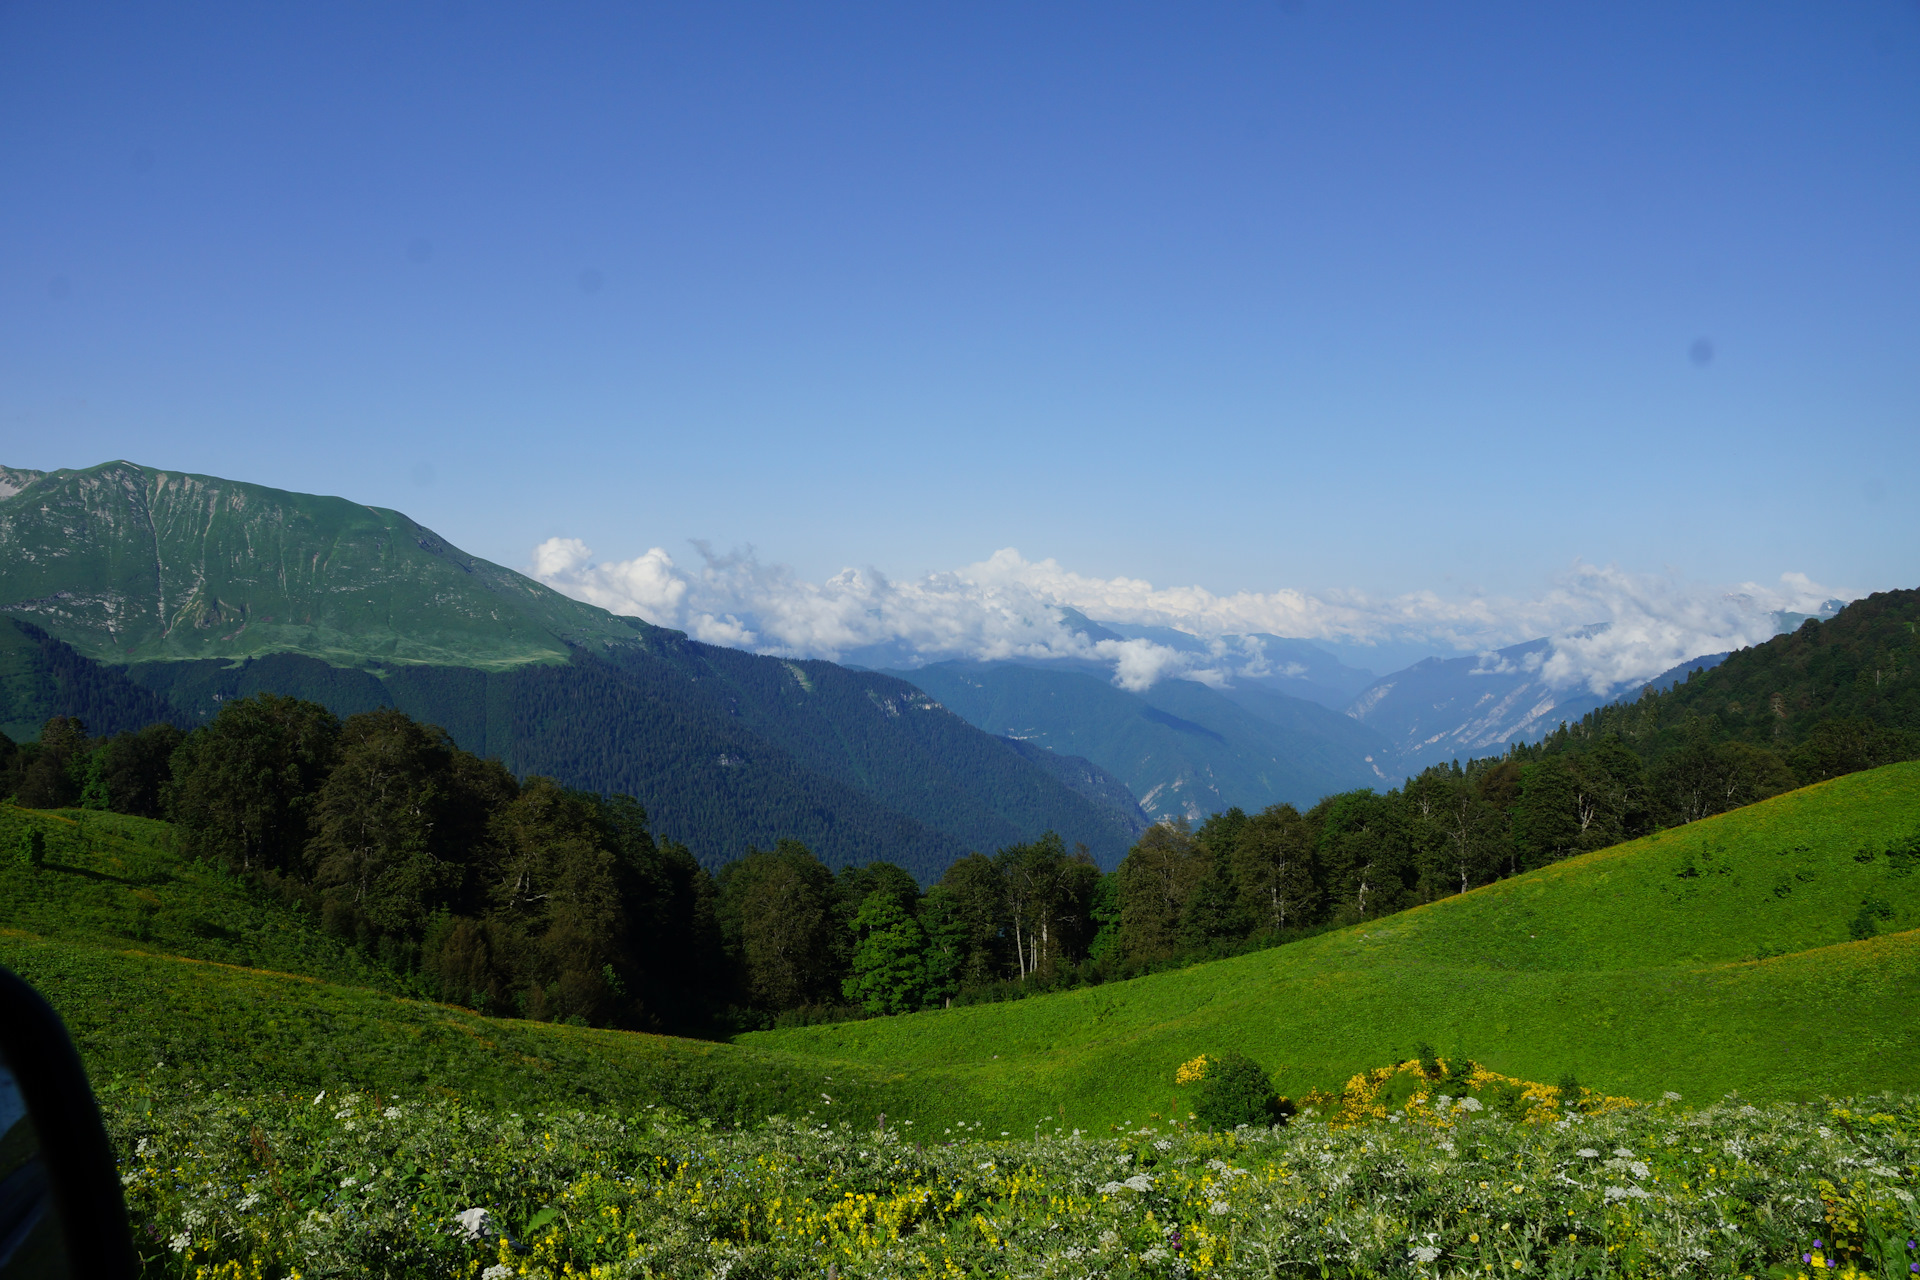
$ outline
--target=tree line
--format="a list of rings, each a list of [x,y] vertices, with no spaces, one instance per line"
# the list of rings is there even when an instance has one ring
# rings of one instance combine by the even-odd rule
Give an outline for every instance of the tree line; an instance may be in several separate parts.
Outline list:
[[[637,801],[576,791],[457,749],[443,732],[390,708],[339,719],[317,704],[266,694],[228,701],[209,724],[186,735],[166,724],[96,740],[77,718],[55,717],[33,745],[0,741],[0,791],[24,805],[91,807],[172,819],[183,848],[289,898],[441,999],[493,1013],[705,1034],[784,1021],[895,1013],[1113,979],[1268,945],[1393,913],[1660,829],[1699,820],[1814,781],[1914,756],[1912,661],[1881,638],[1863,660],[1811,626],[1674,689],[1604,709],[1497,757],[1431,767],[1396,789],[1335,794],[1304,810],[1288,804],[1149,828],[1111,873],[1054,836],[958,859],[929,887],[891,861],[831,871],[799,840],[749,851],[711,876],[680,844],[655,838]],[[1795,662],[1825,682],[1789,720],[1744,667]]]

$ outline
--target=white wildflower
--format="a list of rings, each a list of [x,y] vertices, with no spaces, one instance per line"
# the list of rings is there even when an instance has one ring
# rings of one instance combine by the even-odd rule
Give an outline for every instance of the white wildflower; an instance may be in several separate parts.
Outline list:
[[[1598,1158],[1599,1152],[1592,1148],[1584,1148],[1577,1149],[1576,1154],[1580,1157],[1590,1159]]]
[[[1629,1160],[1633,1158],[1633,1152],[1623,1147],[1618,1147],[1613,1150],[1612,1154],[1618,1157]]]
[[[1475,1097],[1465,1097],[1458,1102],[1458,1109],[1470,1112],[1477,1112],[1483,1110],[1483,1104]]]
[[[1221,1200],[1210,1201],[1209,1208],[1211,1213],[1217,1215],[1223,1215],[1231,1212],[1231,1206],[1229,1202]]]
[[[186,1250],[191,1242],[188,1233],[182,1232],[170,1237],[169,1244],[175,1252],[182,1252]]]
[[[1163,1152],[1170,1150],[1173,1144],[1169,1139],[1161,1139],[1156,1141],[1153,1145],[1156,1150]]]
[[[1649,1166],[1643,1162],[1635,1160],[1629,1163],[1627,1167],[1634,1177],[1643,1179],[1649,1176],[1650,1171]]]
[[[1604,1189],[1603,1197],[1606,1202],[1630,1198],[1640,1199],[1649,1198],[1650,1193],[1637,1186],[1624,1188],[1615,1186],[1609,1186]]]
[[[977,1168],[982,1171],[988,1171],[992,1170],[996,1167],[994,1161],[987,1161],[978,1165]]]
[[[1683,1096],[1679,1093],[1671,1091],[1667,1091],[1663,1095],[1664,1100],[1672,1102],[1681,1100]]]
[[[1437,1247],[1429,1245],[1423,1245],[1410,1248],[1410,1254],[1417,1263],[1424,1264],[1429,1264],[1437,1260],[1442,1251]]]
[[[1141,1253],[1140,1260],[1145,1263],[1157,1263],[1165,1260],[1170,1256],[1167,1250],[1159,1246],[1155,1246]]]
[[[397,1120],[402,1118],[403,1114],[401,1110],[396,1106],[388,1106],[382,1113],[383,1117],[389,1120]]]
[[[497,1263],[485,1269],[482,1273],[482,1280],[508,1280],[514,1274],[512,1269],[505,1264]]]

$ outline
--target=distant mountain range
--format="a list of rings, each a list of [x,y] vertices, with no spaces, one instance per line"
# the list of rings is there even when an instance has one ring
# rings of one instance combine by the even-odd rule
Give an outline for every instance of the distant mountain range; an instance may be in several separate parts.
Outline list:
[[[1152,818],[1199,818],[1234,805],[1253,811],[1282,801],[1308,806],[1326,794],[1384,782],[1387,775],[1374,772],[1368,756],[1388,753],[1387,741],[1371,728],[1316,703],[1253,686],[1223,691],[1189,680],[1163,680],[1140,694],[1116,688],[1106,673],[1089,663],[945,662],[896,673],[982,729],[1094,762],[1126,784]]]
[[[895,671],[980,728],[1087,758],[1128,784],[1150,817],[1195,819],[1236,805],[1250,812],[1281,801],[1307,806],[1325,795],[1357,788],[1394,786],[1432,764],[1496,754],[1513,742],[1528,742],[1621,696],[1597,697],[1584,688],[1555,689],[1538,676],[1552,643],[1544,638],[1483,655],[1427,659],[1379,679],[1306,641],[1267,636],[1235,637],[1212,643],[1171,629],[1096,622],[1073,610],[1062,610],[1067,626],[1092,640],[1145,639],[1203,659],[1227,650],[1237,667],[1253,652],[1265,669],[1212,686],[1190,679],[1166,679],[1139,693],[1117,688],[1103,664],[1075,659],[946,662]],[[1714,666],[1727,655],[1715,653],[1685,663],[1647,683],[1665,689],[1691,671]]]
[[[661,830],[715,864],[788,835],[803,840],[832,866],[889,858],[930,879],[963,854],[1028,840],[1051,828],[1112,866],[1147,822],[1122,785],[1091,762],[1054,760],[973,727],[906,682],[821,662],[790,662],[716,647],[572,600],[517,573],[469,555],[402,514],[345,501],[117,462],[78,471],[0,470],[0,726],[30,737],[48,714],[82,712],[95,733],[136,726],[161,711],[186,726],[208,719],[223,700],[263,690],[312,698],[343,714],[390,704],[446,729],[459,745],[578,787],[635,794]]]
[[[1053,828],[1112,866],[1149,821],[1288,802],[1305,806],[1340,790],[1393,786],[1431,764],[1498,753],[1619,698],[1548,686],[1539,671],[1552,643],[1544,638],[1475,656],[1431,657],[1379,678],[1313,642],[1259,634],[1208,641],[1172,629],[1105,623],[1063,609],[1064,623],[1091,641],[1151,640],[1232,678],[1166,679],[1139,693],[1117,687],[1106,664],[1077,660],[938,663],[908,668],[910,653],[886,648],[851,655],[848,665],[771,658],[693,642],[682,634],[572,600],[516,572],[471,556],[402,514],[350,502],[117,462],[76,472],[0,469],[0,619],[0,729],[31,737],[49,714],[81,713],[96,733],[167,717],[187,726],[211,718],[222,701],[265,689],[314,699],[344,714],[390,704],[446,729],[461,746],[575,786],[637,795],[665,834],[684,840],[710,865],[794,835],[836,867],[886,857],[930,878],[967,851],[1004,847]],[[1662,689],[1727,655],[1697,657],[1648,683]]]

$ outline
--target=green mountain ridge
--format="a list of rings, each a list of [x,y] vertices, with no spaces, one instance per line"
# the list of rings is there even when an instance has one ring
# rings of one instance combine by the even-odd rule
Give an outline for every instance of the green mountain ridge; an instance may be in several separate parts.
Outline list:
[[[1638,749],[1653,754],[1672,749],[1708,725],[1716,736],[1787,753],[1825,735],[1839,733],[1860,738],[1867,726],[1897,738],[1882,749],[1920,750],[1920,589],[1877,592],[1843,607],[1826,620],[1806,619],[1797,629],[1729,655],[1706,670],[1639,697],[1603,706],[1546,736],[1540,745],[1545,752],[1575,751],[1611,733]]]
[[[572,600],[528,578],[463,552],[399,512],[207,476],[158,470],[120,461],[78,471],[6,472],[10,484],[31,476],[0,503],[0,563],[5,563],[5,611],[34,623],[88,656],[106,662],[255,657],[295,651],[342,666],[381,663],[455,665],[488,670],[567,660],[573,648],[645,647],[671,633]]]
[[[445,728],[462,747],[588,790],[634,794],[662,833],[686,843],[711,867],[788,836],[807,842],[831,867],[891,859],[929,881],[966,852],[1022,842],[1053,828],[1112,866],[1143,823],[1113,802],[1118,785],[1090,764],[1041,766],[895,679],[818,662],[788,662],[689,641],[683,634],[607,613],[465,553],[401,514],[258,486],[114,463],[81,471],[0,472],[14,492],[0,501],[0,722],[23,730],[54,713],[105,714],[94,733],[130,728],[156,699],[183,728],[205,721],[224,700],[263,690],[312,699],[343,715],[388,705]]]

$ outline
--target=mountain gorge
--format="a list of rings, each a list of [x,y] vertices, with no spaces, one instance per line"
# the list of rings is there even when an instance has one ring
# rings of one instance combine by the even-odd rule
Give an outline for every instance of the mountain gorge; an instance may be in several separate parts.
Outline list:
[[[0,722],[21,728],[46,712],[81,713],[75,691],[87,691],[95,732],[110,732],[163,708],[184,727],[206,721],[224,700],[263,690],[309,698],[343,715],[387,705],[444,728],[460,746],[575,787],[636,795],[661,831],[715,865],[787,836],[805,841],[832,867],[888,858],[929,879],[966,852],[1019,842],[1051,828],[1112,866],[1146,821],[1116,801],[1126,788],[1087,762],[1035,761],[1028,750],[976,729],[904,681],[821,662],[790,662],[716,647],[572,600],[519,574],[469,555],[403,515],[346,501],[117,462],[79,471],[0,471],[0,607],[8,622],[0,649]]]
[[[1196,819],[1235,806],[1252,811],[1283,802],[1308,806],[1326,794],[1400,780],[1373,768],[1372,755],[1389,756],[1387,740],[1370,728],[1322,705],[1252,685],[1222,691],[1188,679],[1163,680],[1138,693],[1120,689],[1092,664],[948,663],[898,672],[976,726],[1060,753],[1089,759],[1126,783],[1150,817]]]

